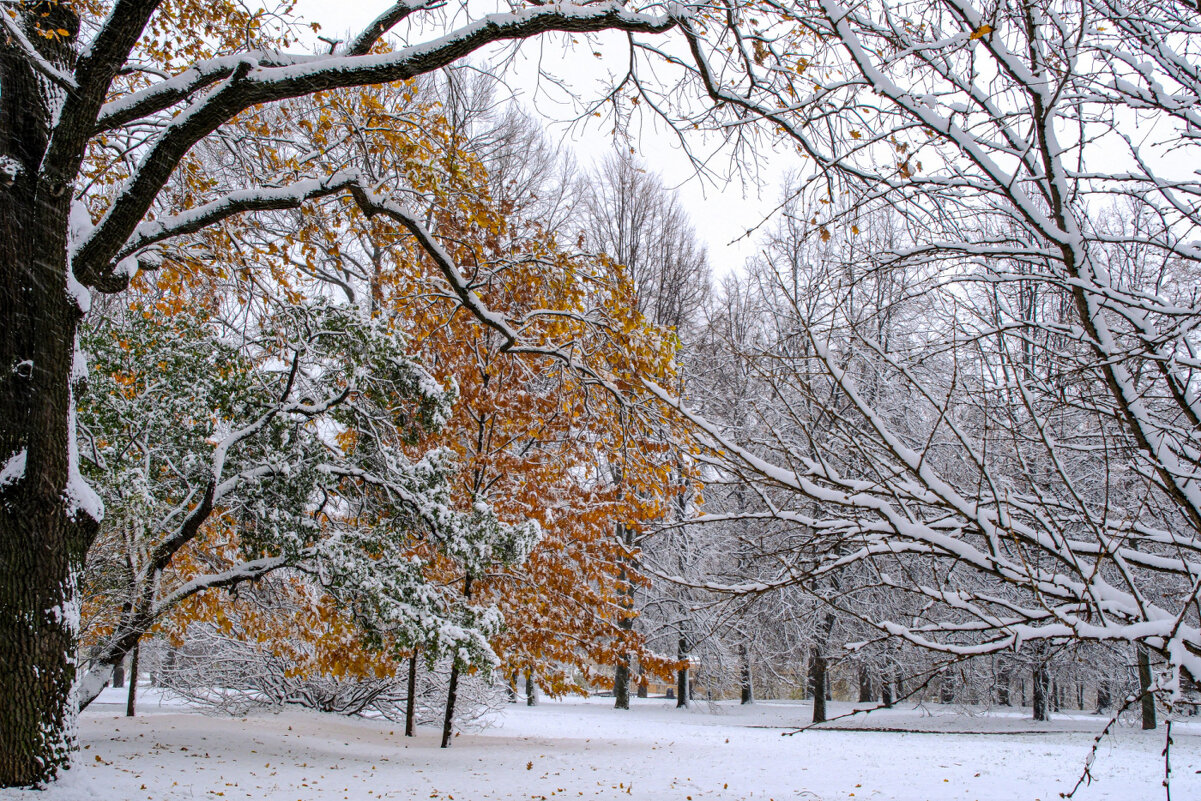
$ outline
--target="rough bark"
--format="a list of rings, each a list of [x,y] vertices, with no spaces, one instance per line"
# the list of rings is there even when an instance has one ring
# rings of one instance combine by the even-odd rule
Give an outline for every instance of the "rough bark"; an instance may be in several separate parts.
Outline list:
[[[39,167],[48,145],[53,107],[62,102],[10,38],[0,44],[0,157],[8,169],[0,172],[0,467],[9,475],[0,485],[0,705],[0,786],[32,785],[51,781],[68,762],[73,745],[75,649],[78,620],[77,578],[82,572],[86,552],[96,532],[98,522],[73,502],[70,491],[71,377],[76,327],[83,313],[68,291],[66,256],[71,187],[39,180]],[[71,61],[69,44],[41,38],[23,13],[27,33],[48,61],[64,66]],[[79,23],[69,9],[47,3],[45,24],[66,29],[74,38]]]

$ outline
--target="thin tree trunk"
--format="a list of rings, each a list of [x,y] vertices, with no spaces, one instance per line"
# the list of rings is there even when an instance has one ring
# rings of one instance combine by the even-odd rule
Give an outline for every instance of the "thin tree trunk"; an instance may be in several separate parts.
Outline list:
[[[740,665],[741,693],[741,704],[745,705],[754,703],[753,680],[748,651],[744,642],[739,645]]]
[[[1157,725],[1155,705],[1155,698],[1149,691],[1152,681],[1152,677],[1149,654],[1146,648],[1136,645],[1137,665],[1141,700],[1142,724],[1143,730],[1154,730]]]
[[[126,713],[126,717],[134,717],[136,713],[136,703],[139,669],[139,662],[140,644],[133,647],[130,657],[130,678],[127,698]]]
[[[440,748],[448,748],[453,734],[453,721],[457,698],[457,688],[460,671],[460,665],[457,657],[453,659],[448,690],[441,744]],[[472,575],[468,572],[464,580],[463,596],[466,600],[471,598],[472,582]]]
[[[414,649],[409,659],[406,701],[405,736],[410,737],[415,737],[415,702],[418,667],[418,651]]]
[[[688,683],[688,669],[687,662],[688,654],[686,637],[681,631],[678,636],[677,647],[677,657],[684,665],[677,670],[676,692],[677,708],[689,706],[690,691]]]
[[[112,682],[112,687],[116,689],[124,688],[125,684],[125,671],[124,662],[122,662],[115,666],[114,666]]]
[[[536,685],[534,681],[532,671],[527,671],[525,684],[526,700],[527,706],[536,706],[538,702]]]
[[[452,666],[450,677],[446,708],[441,743],[441,748],[448,748],[453,734],[453,719],[457,696],[457,687],[459,676],[459,669],[457,659]]]
[[[1003,706],[1012,706],[1011,689],[1011,684],[1012,678],[1010,669],[1007,664],[1000,671],[998,675],[996,687],[997,703]]]
[[[881,703],[886,708],[891,708],[894,702],[893,693],[893,687],[891,682],[885,677],[881,682]]]
[[[622,632],[631,632],[633,628],[633,586],[628,574],[624,556],[620,565],[618,602],[622,612],[617,625]],[[629,652],[622,652],[616,660],[613,691],[615,700],[614,708],[626,710],[630,709],[629,689],[631,656]],[[632,549],[634,535],[631,529],[623,524],[618,524],[618,537],[627,549]]]

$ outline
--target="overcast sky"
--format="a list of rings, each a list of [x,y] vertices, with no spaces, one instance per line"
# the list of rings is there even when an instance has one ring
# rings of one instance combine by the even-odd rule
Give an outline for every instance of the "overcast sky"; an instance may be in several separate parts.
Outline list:
[[[715,278],[738,270],[754,250],[754,238],[742,236],[778,203],[782,169],[766,174],[763,187],[744,186],[741,181],[715,186],[713,181],[699,179],[674,134],[663,125],[644,125],[636,134],[635,146],[640,157],[663,177],[665,184],[678,188],[680,200],[690,214],[701,240],[706,243]],[[600,37],[599,59],[583,41],[568,54],[558,45],[527,44],[505,82],[519,103],[545,120],[553,138],[566,138],[583,167],[603,159],[615,146],[611,122],[592,119],[586,123],[568,124],[580,111],[566,102],[565,94],[552,85],[537,80],[538,66],[566,81],[579,97],[597,97],[608,71],[625,71],[627,52],[624,36]],[[298,0],[295,10],[307,20],[321,23],[323,36],[343,39],[348,32],[360,30],[388,5],[387,0]],[[718,174],[728,171],[720,156],[712,161]],[[694,152],[707,155],[704,145],[698,138]]]

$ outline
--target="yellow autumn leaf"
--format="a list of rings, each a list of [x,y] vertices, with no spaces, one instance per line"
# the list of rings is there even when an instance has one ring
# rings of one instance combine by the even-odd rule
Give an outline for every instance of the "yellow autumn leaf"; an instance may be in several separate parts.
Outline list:
[[[995,30],[991,25],[985,24],[973,31],[969,38],[972,40],[977,40],[993,32]]]

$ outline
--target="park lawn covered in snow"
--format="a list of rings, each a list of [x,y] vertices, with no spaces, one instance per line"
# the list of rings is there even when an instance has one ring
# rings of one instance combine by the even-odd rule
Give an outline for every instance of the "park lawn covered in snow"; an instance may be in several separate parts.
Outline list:
[[[935,705],[884,711],[838,724],[889,730],[813,730],[782,737],[782,729],[809,718],[807,702],[760,702],[748,707],[698,702],[692,710],[676,710],[672,701],[635,699],[630,712],[616,712],[605,698],[506,707],[489,730],[464,733],[444,752],[432,727],[407,740],[396,725],[383,721],[344,718],[297,709],[242,718],[212,717],[146,697],[137,718],[122,717],[118,693],[110,690],[80,719],[81,756],[67,778],[44,793],[0,789],[0,800],[61,801],[91,799],[255,799],[259,801],[310,801],[370,799],[435,799],[463,801],[494,799],[642,799],[649,801],[836,799],[1047,801],[1072,788],[1103,718],[1064,714],[1048,724],[1036,724],[1017,713],[973,715]],[[1101,748],[1094,769],[1096,780],[1077,794],[1077,799],[1127,801],[1162,798],[1163,734],[1122,725]],[[1176,799],[1201,799],[1201,726],[1190,721],[1174,724],[1172,796]],[[833,703],[834,715],[851,709],[849,705]]]

